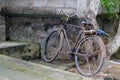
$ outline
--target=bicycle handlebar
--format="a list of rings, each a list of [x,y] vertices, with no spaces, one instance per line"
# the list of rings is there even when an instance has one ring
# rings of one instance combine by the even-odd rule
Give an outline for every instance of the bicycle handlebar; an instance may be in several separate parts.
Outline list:
[[[87,34],[93,34],[100,35],[104,35],[109,36],[109,34],[104,31],[100,29],[96,30],[85,30],[84,33]]]

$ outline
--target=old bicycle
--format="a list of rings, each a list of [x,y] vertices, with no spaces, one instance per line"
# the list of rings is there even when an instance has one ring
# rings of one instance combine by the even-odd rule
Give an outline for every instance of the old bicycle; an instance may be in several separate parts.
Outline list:
[[[84,27],[88,25],[91,26],[92,26],[92,24],[86,21],[81,21],[81,25],[82,24],[85,26],[83,27],[77,26],[75,25],[67,24],[67,20],[64,24],[60,25],[59,26],[58,28],[54,29],[53,30],[48,36],[45,41],[45,45],[44,46],[42,55],[44,60],[45,61],[50,63],[51,62],[55,60],[58,55],[62,53],[62,49],[64,40],[66,40],[69,50],[69,53],[71,57],[74,57],[76,66],[78,71],[80,71],[78,72],[84,76],[92,76],[97,74],[101,69],[103,65],[106,54],[106,49],[104,44],[100,36],[97,35],[102,34],[106,34],[106,35],[108,34],[103,31],[99,29],[95,30],[95,29],[86,30]],[[71,47],[66,30],[65,28],[71,26],[75,28],[79,29],[81,30],[77,33],[79,34],[73,47]]]

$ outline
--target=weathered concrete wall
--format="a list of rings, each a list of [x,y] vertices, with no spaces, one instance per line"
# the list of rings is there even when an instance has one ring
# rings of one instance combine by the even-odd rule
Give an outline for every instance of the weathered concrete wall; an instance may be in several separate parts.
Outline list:
[[[42,40],[44,40],[52,29],[57,27],[54,25],[58,24],[57,25],[61,24],[61,18],[54,18],[50,17],[48,18],[42,17],[36,16],[38,17],[33,17],[33,15],[32,15],[28,17],[6,17],[6,23],[7,31],[6,36],[7,34],[7,39],[11,40],[20,41],[26,41],[33,42],[42,43]],[[77,20],[76,22],[77,19],[71,19],[69,22],[71,21],[72,23],[76,24]],[[69,33],[71,30],[68,30]]]
[[[4,5],[5,7],[5,0],[0,0],[0,12],[1,10],[1,9]]]
[[[43,46],[45,38],[46,38],[53,28],[60,27],[58,26],[53,26],[56,24],[60,24],[61,21],[57,18],[47,18],[39,17],[33,18],[33,16],[31,17],[8,17],[6,18],[7,32],[7,39],[17,41],[23,41],[34,42],[41,43],[41,46]],[[73,42],[75,42],[79,31],[80,30],[72,27],[66,27],[66,32],[67,30],[68,38],[71,40],[69,40],[72,46],[73,46]],[[64,53],[66,54],[63,53],[60,57],[59,55],[59,59],[67,59],[69,58],[68,54]],[[64,50],[62,51],[68,51],[68,49],[65,41],[64,46]],[[74,20],[72,19],[68,22],[71,22],[75,24],[77,22],[75,18]]]
[[[5,18],[1,16],[0,17],[0,41],[5,41],[6,37],[6,31],[5,22]]]
[[[12,18],[10,17],[6,19],[7,21],[6,20],[7,30],[7,38],[10,40],[25,41],[33,42],[42,43],[42,39],[44,39],[47,35],[49,31],[53,28],[53,25],[58,24],[59,24],[59,21],[56,19],[46,18],[42,19],[44,18],[30,18],[18,17],[14,17]]]
[[[6,37],[6,31],[5,22],[5,18],[4,17],[0,15],[0,41],[5,41]],[[1,9],[4,5],[4,0],[0,0],[0,11],[1,13]]]
[[[9,12],[23,14],[27,14],[25,13],[32,14],[39,14],[37,13],[42,14],[63,14],[61,15],[68,14],[73,14],[73,13],[79,16],[82,16],[83,14],[83,12],[87,7],[88,6],[90,5],[90,1],[88,0],[11,0],[13,1],[9,0],[4,0],[6,1],[1,1],[5,3],[3,7],[7,7],[9,10]]]
[[[74,13],[75,14],[79,16],[83,16],[84,15],[83,11],[87,11],[85,10],[88,9],[88,8],[94,11],[96,15],[98,12],[99,14],[104,13],[106,12],[103,10],[104,9],[100,7],[100,1],[102,0],[0,0],[0,8],[8,7],[6,8],[8,8],[8,12],[20,14],[58,14],[56,15],[60,14],[62,15],[67,14],[69,15]]]

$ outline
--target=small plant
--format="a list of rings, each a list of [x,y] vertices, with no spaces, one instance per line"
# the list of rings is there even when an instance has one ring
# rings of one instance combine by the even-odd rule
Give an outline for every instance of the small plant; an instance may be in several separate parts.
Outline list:
[[[104,6],[104,8],[107,13],[115,13],[116,15],[115,16],[111,15],[109,16],[110,18],[117,17],[118,19],[118,15],[117,12],[119,8],[120,2],[120,0],[101,0],[101,4],[103,8]]]

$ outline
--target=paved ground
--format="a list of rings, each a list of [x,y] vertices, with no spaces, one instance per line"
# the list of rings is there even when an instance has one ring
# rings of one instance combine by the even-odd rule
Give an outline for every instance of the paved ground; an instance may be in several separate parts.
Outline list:
[[[1,55],[0,56],[0,80],[91,80],[93,79],[83,77],[80,75],[79,75],[72,73],[57,69],[49,67],[42,65],[29,62],[24,61],[9,57]]]
[[[39,64],[40,64],[54,68],[61,69],[62,70],[66,70],[71,67],[74,66],[75,66],[75,62],[72,60],[65,59],[67,60],[64,59],[60,60],[56,60],[51,63],[48,63],[42,60],[43,59],[39,59],[37,60],[30,60],[28,61],[33,62]]]
[[[22,43],[18,42],[20,43],[16,42],[0,42],[0,48],[4,48],[9,47],[18,46],[27,44],[29,43],[24,43],[20,42]]]

